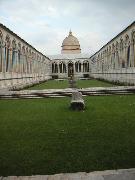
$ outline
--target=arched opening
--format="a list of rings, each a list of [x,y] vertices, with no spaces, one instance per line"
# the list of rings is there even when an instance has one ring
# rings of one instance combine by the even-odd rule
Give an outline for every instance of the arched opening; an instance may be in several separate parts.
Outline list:
[[[16,44],[15,40],[13,40],[12,45],[12,65],[11,63],[12,67],[12,71],[16,63],[15,55],[16,49]]]
[[[2,59],[2,47],[3,49],[2,44],[2,33],[0,31],[0,72],[2,72],[2,68],[3,64]]]
[[[20,71],[21,73],[21,45],[22,44],[18,43],[18,69],[17,67],[19,73]],[[31,62],[30,64],[30,73],[31,71]]]
[[[70,77],[74,75],[74,67],[72,62],[71,61],[68,65],[68,77]]]
[[[125,62],[126,60],[126,67],[129,67],[130,65],[130,42],[129,37],[126,33],[125,39],[126,53]]]
[[[75,71],[78,72],[78,62],[76,62],[75,65]]]
[[[18,70],[20,73],[20,69],[21,57],[21,53],[19,49],[18,52],[18,67],[19,65]],[[31,67],[31,66],[30,65],[30,67]]]
[[[27,69],[27,73],[29,73],[29,65],[28,52],[28,47],[26,47],[26,57]]]
[[[66,73],[66,64],[64,62],[60,62],[59,67],[59,72],[62,73]]]
[[[89,62],[88,61],[84,61],[83,64],[83,72],[89,72]]]
[[[135,66],[135,38],[133,41],[133,48],[134,54],[133,52],[134,56],[134,68]]]
[[[125,68],[125,61],[123,59],[122,64],[122,68]]]
[[[6,68],[6,72],[10,71],[9,70],[9,65],[10,61],[9,63],[10,54],[9,56],[10,50],[10,40],[9,36],[6,36],[6,40],[5,49],[5,56]]]
[[[26,71],[26,57],[25,50],[25,46],[23,46],[22,49],[23,63],[22,61],[23,67],[23,73],[27,72]],[[34,59],[34,53],[32,53],[32,57],[34,62],[35,62]]]
[[[66,73],[66,65],[67,64],[63,63],[63,73]]]
[[[79,61],[75,63],[75,71],[77,72],[81,72],[81,63]]]
[[[124,68],[125,68],[125,64],[124,55],[124,43],[122,38],[120,41],[120,59],[121,67]]]
[[[130,46],[128,46],[127,53],[127,67],[130,67]]]
[[[59,72],[62,73],[63,73],[63,68],[62,67],[63,63],[60,63],[59,66]]]
[[[79,61],[79,72],[81,72],[81,63]]]
[[[52,63],[52,73],[54,73],[54,63]]]
[[[120,52],[116,51],[116,58],[117,64],[117,68],[119,68],[119,53]]]
[[[52,73],[58,73],[58,66],[56,62],[53,62],[52,65]]]
[[[55,62],[55,66],[54,73],[58,73],[58,66]]]

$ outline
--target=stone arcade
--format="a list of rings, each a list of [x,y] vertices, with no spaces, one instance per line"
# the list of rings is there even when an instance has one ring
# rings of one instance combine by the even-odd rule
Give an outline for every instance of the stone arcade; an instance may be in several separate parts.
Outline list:
[[[51,63],[50,59],[38,51],[24,40],[22,39],[16,34],[3,25],[1,23],[0,26],[0,88],[7,88],[11,89],[14,87],[20,87],[22,88],[29,85],[37,83],[41,81],[44,81],[50,78],[51,71],[50,70],[50,63]]]
[[[130,25],[110,41],[100,49],[100,50],[90,57],[87,55],[81,53],[80,43],[70,30],[68,37],[65,38],[62,44],[61,54],[48,57],[44,55],[38,51],[32,46],[25,41],[16,34],[0,23],[0,89],[4,88],[9,89],[23,87],[53,78],[68,78],[72,74],[78,78],[87,77],[91,77],[98,78],[110,81],[118,82],[122,82],[135,85],[135,22]]]
[[[91,65],[91,69],[90,76],[95,77],[93,78],[98,78],[110,81],[111,81],[132,84],[134,84],[135,86],[135,21],[105,45],[97,52],[92,56],[90,58]]]

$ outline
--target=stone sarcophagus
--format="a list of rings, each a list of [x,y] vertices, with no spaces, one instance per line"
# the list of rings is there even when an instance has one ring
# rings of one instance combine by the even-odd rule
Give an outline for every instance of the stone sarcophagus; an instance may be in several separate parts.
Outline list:
[[[82,93],[78,91],[74,91],[73,93],[72,91],[72,97],[70,106],[72,110],[84,110],[85,109],[85,105],[84,101],[82,97]]]

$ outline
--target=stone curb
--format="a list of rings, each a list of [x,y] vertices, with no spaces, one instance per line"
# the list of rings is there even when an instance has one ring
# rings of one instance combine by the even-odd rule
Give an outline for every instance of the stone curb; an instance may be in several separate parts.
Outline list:
[[[16,176],[0,177],[0,180],[135,180],[135,168],[131,168],[133,169],[123,169],[115,170],[97,171],[88,173],[84,172],[72,173],[64,173],[52,175],[43,175],[25,176]]]

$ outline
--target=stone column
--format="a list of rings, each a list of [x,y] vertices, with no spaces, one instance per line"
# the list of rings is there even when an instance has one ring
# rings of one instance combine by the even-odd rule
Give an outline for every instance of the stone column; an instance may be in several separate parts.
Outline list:
[[[29,68],[28,66],[29,78],[29,82],[31,82],[31,64],[29,56],[28,57],[28,62]]]
[[[21,65],[21,56],[19,50],[18,52],[18,76],[20,74],[21,70],[20,63]]]
[[[33,59],[34,67],[34,79],[36,82],[36,63],[35,59]]]
[[[9,68],[10,76],[11,80],[10,78],[11,83],[10,83],[12,87],[13,85],[13,50],[14,49],[10,48],[10,58],[9,63],[10,61],[9,65],[10,63]]]
[[[8,81],[8,86],[9,86],[13,85],[11,83],[11,65],[12,55],[12,51],[10,47],[8,47],[8,61],[7,74],[7,79],[8,77],[7,83]]]
[[[124,57],[123,60],[124,58],[126,69],[127,67],[127,47],[125,43],[124,50]]]
[[[20,82],[22,82],[22,54],[20,53],[19,68],[19,72],[20,78]]]
[[[37,60],[37,81],[39,81],[39,62]]]
[[[27,63],[26,54],[24,55],[25,63],[24,69],[25,71],[25,82],[27,85]]]
[[[12,72],[12,48],[9,48],[9,72]]]
[[[127,61],[127,48],[128,48],[126,44],[125,43],[124,51],[125,51],[124,55],[125,63],[125,72],[124,77],[126,84],[127,82],[127,70],[128,66]]]
[[[133,48],[134,50],[133,51],[134,56],[133,54],[134,57],[134,68],[135,66],[135,41],[134,39]]]
[[[30,79],[30,83],[32,80],[32,63],[30,57],[29,58],[29,69]]]
[[[34,77],[36,82],[36,78],[37,74],[36,76],[37,71],[36,73],[37,70],[36,65],[37,67],[36,61],[37,60],[33,59],[34,63]]]
[[[68,64],[69,63],[65,62],[66,70],[66,77],[68,77]]]
[[[37,69],[37,73],[36,71],[37,77],[37,81],[39,81],[39,64],[37,60],[36,59]]]
[[[120,47],[119,54],[119,67],[121,71],[122,65],[122,49]]]
[[[2,72],[5,72],[5,47],[2,43]]]
[[[2,78],[4,79],[5,77],[5,53],[4,55],[5,51],[5,47],[4,44],[1,44],[2,52]],[[5,86],[5,81],[6,80],[2,80],[2,86]]]
[[[3,64],[2,57],[2,45],[0,41],[0,72],[2,75],[2,62]]]
[[[38,80],[41,80],[41,76],[40,78],[41,74],[41,64],[38,60]]]
[[[31,66],[31,70],[32,82],[33,84],[33,61],[30,56]]]
[[[19,82],[19,78],[18,80],[19,76],[19,67],[18,54],[18,49],[16,49],[15,54],[16,59],[15,57],[16,60],[15,69],[17,81],[17,85]]]
[[[130,48],[130,63],[131,67],[134,67],[134,50],[133,41],[131,41]]]
[[[39,82],[39,68],[40,70],[39,62],[37,60],[37,79]]]
[[[23,52],[23,81],[25,86],[26,80],[26,68],[25,70],[26,66],[25,67],[26,63],[25,54]]]

